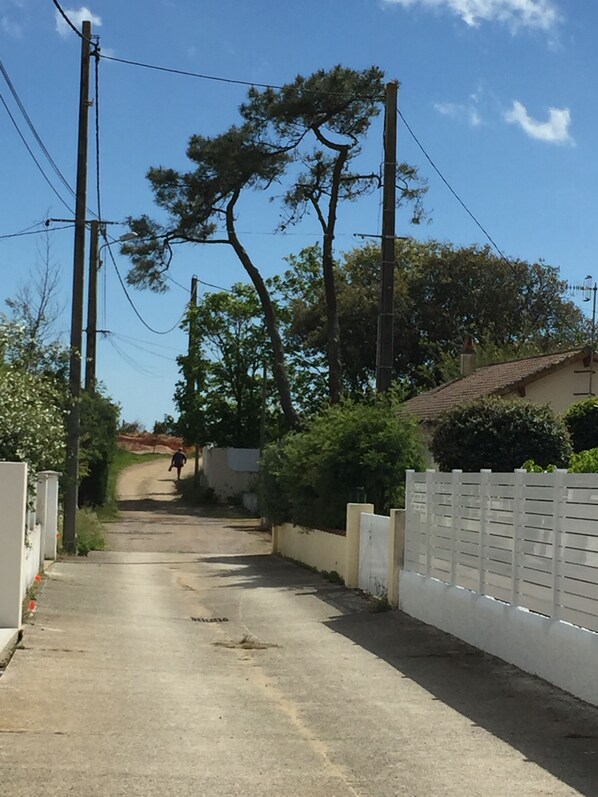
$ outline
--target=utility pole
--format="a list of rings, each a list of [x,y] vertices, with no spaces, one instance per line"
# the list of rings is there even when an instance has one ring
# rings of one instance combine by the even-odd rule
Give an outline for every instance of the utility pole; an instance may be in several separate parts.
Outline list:
[[[198,278],[194,275],[191,280],[191,288],[189,328],[188,354],[190,364],[194,362],[194,359],[197,353],[197,343],[196,326],[197,322],[193,311],[194,311],[197,305],[198,282]],[[194,443],[194,480],[197,485],[199,474],[199,446],[196,440]],[[193,398],[198,388],[194,373],[187,386],[189,397]]]
[[[86,230],[85,222],[86,202],[89,95],[89,80],[91,53],[91,22],[83,21],[82,28],[79,114],[75,222],[71,326],[69,376],[70,407],[67,424],[67,450],[66,473],[67,478],[64,505],[63,546],[68,553],[76,553],[76,514],[78,502],[78,483],[79,469],[78,465],[80,426],[81,365],[84,277],[85,236]]]
[[[93,219],[90,223],[90,249],[88,283],[88,295],[86,341],[85,384],[85,391],[92,395],[95,391],[96,381],[96,349],[97,327],[97,287],[99,263],[99,244],[100,222]]]
[[[386,85],[384,151],[383,190],[383,208],[381,262],[381,288],[378,325],[376,387],[377,392],[387,392],[392,385],[393,365],[394,297],[395,251],[396,173],[397,169],[396,156],[398,83],[394,81]]]

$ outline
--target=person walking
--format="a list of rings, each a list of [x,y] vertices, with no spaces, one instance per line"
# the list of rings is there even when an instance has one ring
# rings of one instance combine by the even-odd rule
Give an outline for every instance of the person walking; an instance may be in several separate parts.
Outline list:
[[[176,468],[177,474],[177,480],[180,480],[182,467],[186,464],[187,460],[186,456],[182,448],[179,448],[172,457],[171,464],[168,471],[170,471],[174,468]]]

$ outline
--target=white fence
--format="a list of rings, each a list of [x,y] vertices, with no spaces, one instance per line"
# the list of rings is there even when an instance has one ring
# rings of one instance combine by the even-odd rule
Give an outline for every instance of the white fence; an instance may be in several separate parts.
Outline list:
[[[390,517],[366,513],[362,513],[360,519],[358,585],[360,589],[377,597],[382,597],[388,595],[389,569],[389,547]]]
[[[407,477],[405,559],[400,598],[401,606],[408,612],[547,679],[598,704],[598,674],[594,674],[598,650],[598,622],[598,474],[546,473],[453,473],[409,473]]]
[[[35,577],[43,567],[44,559],[54,559],[56,555],[56,546],[58,499],[58,474],[50,471],[37,474],[37,493],[34,499],[30,499],[27,492],[27,466],[22,463],[0,462],[0,654],[6,641],[11,639],[14,631],[20,628],[22,620],[22,603],[29,587],[33,584]],[[35,501],[35,511],[28,509],[31,500]]]

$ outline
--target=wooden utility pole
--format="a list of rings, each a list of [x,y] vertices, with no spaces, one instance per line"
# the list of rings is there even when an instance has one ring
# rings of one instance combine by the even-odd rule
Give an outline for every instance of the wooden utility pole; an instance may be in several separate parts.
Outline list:
[[[85,391],[91,394],[95,392],[96,378],[97,313],[97,287],[99,263],[98,261],[99,247],[100,222],[93,219],[90,223],[90,250],[88,280],[88,294],[86,340],[85,385]]]
[[[381,288],[378,327],[377,352],[376,387],[377,392],[389,391],[392,383],[393,367],[394,298],[395,250],[396,172],[397,104],[398,84],[395,80],[386,85],[383,183],[383,208],[381,262]]]
[[[82,329],[83,313],[85,240],[86,228],[85,222],[86,202],[89,93],[89,82],[91,51],[91,22],[83,21],[82,28],[79,115],[76,193],[73,277],[70,350],[69,376],[70,408],[67,423],[67,450],[66,473],[67,478],[64,503],[63,546],[68,553],[76,553],[76,515],[78,499],[80,416]]]

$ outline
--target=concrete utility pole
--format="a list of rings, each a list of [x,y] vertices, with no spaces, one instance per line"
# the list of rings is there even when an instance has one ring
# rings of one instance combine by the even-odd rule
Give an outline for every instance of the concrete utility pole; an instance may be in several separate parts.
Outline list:
[[[67,450],[66,473],[67,479],[64,504],[63,546],[68,553],[76,553],[76,515],[78,500],[78,463],[80,427],[81,363],[84,275],[85,237],[86,231],[85,221],[86,203],[89,91],[89,82],[91,51],[91,22],[83,21],[82,29],[78,142],[73,276],[69,375],[70,409],[67,424]]]
[[[395,247],[396,183],[397,164],[396,162],[397,106],[398,84],[396,81],[386,84],[383,191],[383,208],[381,262],[382,269],[377,351],[376,388],[377,392],[384,392],[390,389],[392,383],[393,367],[394,296]]]
[[[91,394],[95,392],[96,380],[96,373],[97,321],[97,287],[99,263],[99,244],[100,222],[93,219],[90,223],[90,249],[88,283],[88,294],[86,340],[85,385],[85,391]]]

